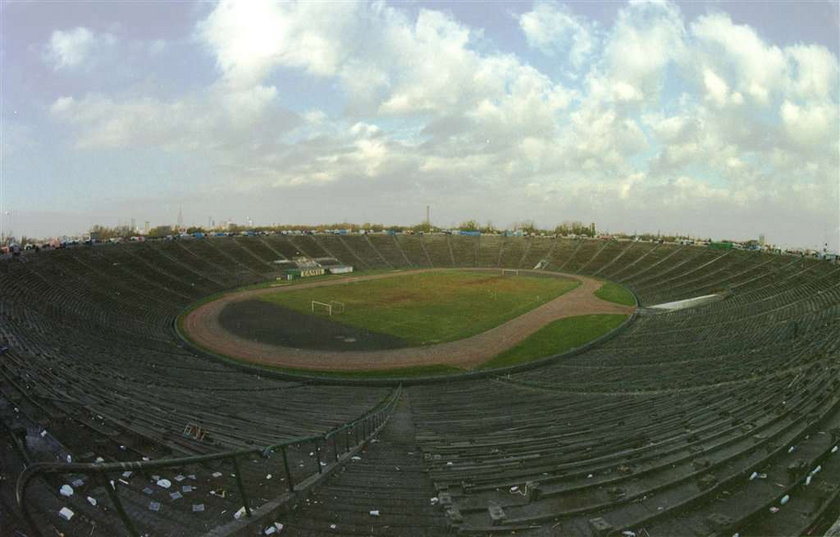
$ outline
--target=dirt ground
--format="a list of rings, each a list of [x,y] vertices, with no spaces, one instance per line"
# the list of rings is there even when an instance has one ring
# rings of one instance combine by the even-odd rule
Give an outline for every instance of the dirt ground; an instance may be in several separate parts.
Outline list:
[[[425,269],[414,271],[403,271],[391,273],[326,280],[286,287],[274,287],[230,293],[215,301],[203,305],[190,312],[183,320],[183,330],[193,343],[212,352],[240,360],[275,366],[301,369],[343,371],[374,370],[443,364],[468,369],[475,367],[518,343],[550,322],[561,318],[587,314],[612,313],[631,314],[634,308],[601,300],[593,294],[602,284],[593,278],[570,274],[535,272],[540,275],[551,275],[582,281],[580,286],[551,301],[490,330],[461,340],[434,345],[377,351],[340,351],[301,349],[253,341],[236,335],[225,329],[220,321],[221,312],[230,304],[254,299],[260,295],[310,287],[341,284],[346,282],[394,277],[405,273],[439,269]],[[487,269],[495,273],[499,269]]]
[[[350,350],[373,351],[410,347],[412,344],[398,337],[346,325],[334,321],[330,318],[305,314],[279,304],[255,299],[230,302],[220,313],[219,322],[223,329],[241,338],[256,342],[287,347],[334,351],[346,351]]]

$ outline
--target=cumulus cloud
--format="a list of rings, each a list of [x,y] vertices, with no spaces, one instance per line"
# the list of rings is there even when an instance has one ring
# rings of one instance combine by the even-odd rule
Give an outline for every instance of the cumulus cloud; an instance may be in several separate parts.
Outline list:
[[[116,43],[116,38],[109,33],[97,34],[85,27],[78,27],[71,30],[56,30],[52,32],[49,42],[44,47],[44,59],[56,70],[70,70],[83,68],[89,65],[98,50],[111,46]]]
[[[778,92],[784,89],[786,70],[785,55],[780,48],[767,44],[748,26],[734,24],[727,14],[713,14],[700,17],[691,27],[692,34],[697,41],[696,56],[705,65],[716,66],[718,71],[727,73],[732,81],[734,89],[754,102],[761,105],[767,105]]]
[[[581,17],[575,16],[568,7],[552,1],[540,1],[535,3],[533,10],[522,14],[519,18],[519,24],[530,46],[538,49],[546,55],[568,58],[570,64],[576,68],[581,68],[592,53],[598,39],[596,34],[597,30],[594,23]]]
[[[94,94],[78,99],[68,96],[60,97],[51,104],[50,111],[53,117],[77,129],[76,148],[83,149],[121,148],[130,147],[159,147],[169,151],[224,150],[245,145],[252,147],[271,142],[271,137],[287,131],[298,124],[300,120],[296,115],[279,106],[276,101],[277,91],[275,87],[256,86],[235,91],[219,86],[189,96],[169,101],[151,98],[141,98],[116,100],[106,96]]]
[[[201,152],[217,165],[219,189],[234,187],[250,191],[325,187],[341,192],[364,186],[372,188],[373,204],[402,192],[411,198],[445,192],[449,200],[511,212],[522,208],[510,193],[520,193],[537,214],[550,215],[560,208],[607,221],[656,208],[677,219],[681,211],[722,210],[754,214],[752,208],[794,205],[824,220],[836,216],[838,155],[837,57],[822,46],[801,44],[782,47],[767,42],[750,26],[735,24],[726,13],[709,13],[688,21],[675,3],[635,1],[620,8],[612,25],[598,25],[556,1],[540,0],[515,20],[530,48],[558,62],[560,74],[544,72],[519,56],[479,44],[486,37],[448,12],[422,8],[410,10],[399,4],[248,1],[221,0],[196,27],[195,34],[214,60],[218,79],[207,88],[166,100],[95,94],[58,97],[51,106],[52,117],[73,127],[75,146],[82,149],[146,146]],[[284,76],[289,73],[332,85],[336,102],[305,104],[301,113],[289,112]],[[83,66],[97,37],[85,29],[55,64]],[[706,226],[706,217],[696,216],[695,225]]]
[[[315,75],[333,75],[345,55],[344,27],[352,23],[359,6],[351,2],[317,2],[281,3],[268,0],[256,0],[244,2],[233,0],[222,0],[207,18],[198,25],[198,33],[216,55],[218,66],[230,82],[237,84],[253,84],[258,82],[273,68],[279,66],[301,68]]]

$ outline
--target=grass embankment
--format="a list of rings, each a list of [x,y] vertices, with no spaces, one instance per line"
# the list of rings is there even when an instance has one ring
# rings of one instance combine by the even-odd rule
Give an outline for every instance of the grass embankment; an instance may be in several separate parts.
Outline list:
[[[340,285],[288,291],[259,297],[303,313],[310,313],[312,300],[323,302],[339,301],[345,305],[345,312],[332,317],[333,321],[402,338],[415,345],[431,344],[457,340],[483,332],[531,310],[577,287],[580,282],[566,279],[522,276],[510,277],[484,272],[458,271],[443,271],[411,274],[370,281],[350,282]]]
[[[633,294],[622,286],[611,282],[606,282],[594,294],[599,298],[611,302],[623,305],[632,306],[636,305],[635,299]]]
[[[628,316],[621,314],[594,314],[563,318],[548,324],[515,346],[501,353],[483,364],[481,369],[506,367],[561,353],[580,346],[585,343],[603,335],[618,327]]]

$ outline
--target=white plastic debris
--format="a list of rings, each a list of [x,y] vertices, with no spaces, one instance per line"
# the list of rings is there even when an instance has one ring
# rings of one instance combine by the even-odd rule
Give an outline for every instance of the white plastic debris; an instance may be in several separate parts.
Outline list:
[[[330,524],[330,529],[334,529],[332,530],[336,529],[337,525],[336,527],[336,524]]]
[[[788,450],[788,453],[791,453],[795,451],[796,448],[797,447],[792,445]]]
[[[594,475],[590,473],[590,474],[587,475],[587,479],[593,478],[594,476]]]
[[[165,479],[161,479],[157,481],[157,485],[163,488],[167,489],[171,487],[171,483],[169,480]]]
[[[360,461],[361,459],[361,457],[359,456],[352,456],[351,459],[353,461]]]
[[[104,458],[103,458],[100,456],[95,458],[95,463],[100,463],[104,462]]]
[[[810,475],[815,475],[821,471],[821,465],[818,465],[815,469],[810,472]]]
[[[272,479],[272,474],[267,474],[266,477],[267,481],[268,480]]]
[[[758,472],[754,472],[750,475],[749,480],[753,480],[757,478],[758,476]]]
[[[122,477],[126,479],[128,479],[134,474],[130,471],[126,471],[122,473]]]
[[[806,478],[805,483],[804,481],[805,486],[811,485],[810,484],[812,480],[812,475],[808,475]]]
[[[174,477],[174,479],[178,482],[180,482],[186,479],[186,477],[180,474],[179,474]]]
[[[283,524],[279,522],[275,522],[274,525],[278,532],[282,531],[284,528],[284,524]]]
[[[73,511],[66,507],[62,507],[58,514],[61,518],[67,521],[71,520],[74,515]]]
[[[833,454],[837,452],[840,446],[836,445],[829,451]]]
[[[222,473],[220,472],[213,472],[215,473],[211,474],[213,478],[218,478],[222,476]]]
[[[72,463],[72,457],[69,453],[68,455],[66,455],[65,459],[67,463]]]
[[[776,513],[780,511],[781,510],[777,507],[773,506],[769,509],[770,512],[775,514]]]
[[[234,514],[234,517],[237,521],[245,515],[245,510],[244,506],[239,508]]]
[[[46,436],[47,434],[47,430],[45,429],[41,431],[40,435],[42,438]]]
[[[273,526],[269,526],[264,529],[263,532],[264,535],[272,535],[276,533],[277,531],[275,527]]]
[[[372,510],[368,513],[372,516],[376,516],[376,517],[380,516],[380,514],[379,510]]]
[[[626,537],[636,537],[636,533],[630,530],[624,530],[623,532],[622,530],[622,535]]]
[[[429,499],[431,500],[430,501],[431,505],[435,505],[439,502],[439,498],[437,497],[433,497]]]
[[[786,495],[782,497],[780,501],[780,505],[784,505],[788,503],[790,499],[790,495]]]
[[[92,506],[96,506],[97,504],[97,500],[94,498],[89,496],[86,499]]]
[[[74,494],[74,490],[70,485],[66,484],[62,485],[59,491],[62,496],[68,497],[73,495]]]

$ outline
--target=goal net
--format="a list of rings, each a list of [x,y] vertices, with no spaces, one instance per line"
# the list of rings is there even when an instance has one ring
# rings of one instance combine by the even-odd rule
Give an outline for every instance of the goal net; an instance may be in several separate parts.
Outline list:
[[[501,274],[503,276],[518,276],[519,274],[519,270],[517,269],[502,269]]]
[[[344,313],[345,307],[344,303],[337,301],[324,302],[312,300],[311,303],[311,313],[324,312],[329,316],[335,314]]]

